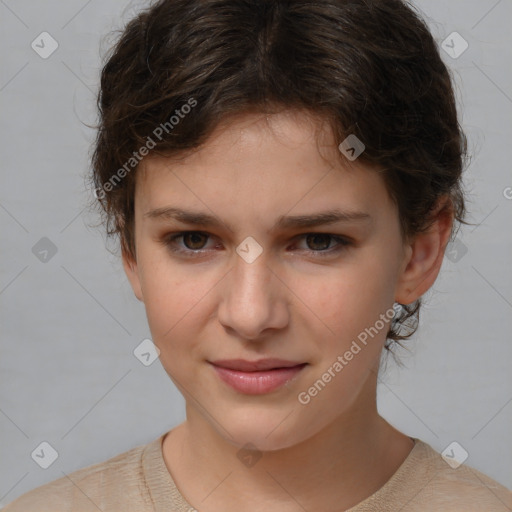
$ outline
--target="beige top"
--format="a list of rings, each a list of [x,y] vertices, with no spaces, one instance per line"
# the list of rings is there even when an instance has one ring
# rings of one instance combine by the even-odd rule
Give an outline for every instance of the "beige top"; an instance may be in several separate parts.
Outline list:
[[[139,446],[101,463],[86,467],[26,493],[1,510],[7,512],[192,512],[196,510],[185,499],[177,488],[165,464],[162,452],[163,435],[146,445]],[[421,440],[413,438],[415,443],[409,455],[388,482],[372,495],[346,512],[453,512],[499,512],[512,511],[512,493],[503,486],[476,470],[463,464],[454,470],[443,460],[442,456]]]

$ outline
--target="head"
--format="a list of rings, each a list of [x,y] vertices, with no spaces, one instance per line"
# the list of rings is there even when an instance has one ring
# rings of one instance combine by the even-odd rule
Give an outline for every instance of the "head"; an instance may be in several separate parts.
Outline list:
[[[102,72],[99,105],[101,117],[93,158],[93,182],[109,234],[118,237],[125,269],[137,298],[144,302],[153,340],[160,350],[161,363],[188,400],[215,405],[238,443],[248,439],[270,449],[299,442],[350,409],[377,367],[382,351],[411,336],[416,329],[422,295],[431,287],[439,273],[446,245],[466,213],[461,183],[466,142],[459,125],[450,77],[427,27],[410,6],[400,0],[308,2],[298,1],[167,0],[158,2],[129,22],[110,54]],[[271,394],[248,396],[224,388],[207,361],[239,358],[253,360],[271,356],[307,364],[297,380]],[[270,439],[266,437],[276,419],[275,412],[298,407],[299,414]],[[349,137],[365,146],[355,161],[338,146]],[[321,392],[303,393],[330,368],[331,381]],[[306,217],[329,213],[321,224],[305,224]],[[353,353],[343,368],[333,368],[339,355]],[[177,209],[201,214],[202,218],[187,218]],[[389,314],[395,302],[403,305],[399,313]],[[332,219],[338,213],[350,213],[342,219]]]

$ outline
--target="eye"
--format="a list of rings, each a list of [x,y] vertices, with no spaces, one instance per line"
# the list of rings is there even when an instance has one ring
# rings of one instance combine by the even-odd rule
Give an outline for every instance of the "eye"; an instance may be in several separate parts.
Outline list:
[[[299,237],[306,242],[307,247],[306,251],[310,252],[319,257],[330,256],[343,250],[353,243],[346,238],[335,235],[324,233],[308,233]],[[335,242],[334,248],[330,245],[333,241]]]
[[[169,237],[164,241],[165,245],[173,252],[184,253],[188,252],[193,253],[203,250],[206,242],[209,236],[208,234],[197,231],[190,231],[176,234]],[[186,249],[176,247],[176,241],[181,238]]]
[[[209,250],[206,245],[211,235],[198,231],[189,231],[177,233],[166,237],[161,241],[168,249],[174,253],[182,254],[187,257],[199,257]],[[298,239],[306,241],[307,249],[298,249],[307,252],[317,257],[322,257],[331,256],[344,250],[353,245],[352,241],[344,237],[336,235],[324,233],[309,233],[298,236]],[[181,238],[182,244],[178,243]]]

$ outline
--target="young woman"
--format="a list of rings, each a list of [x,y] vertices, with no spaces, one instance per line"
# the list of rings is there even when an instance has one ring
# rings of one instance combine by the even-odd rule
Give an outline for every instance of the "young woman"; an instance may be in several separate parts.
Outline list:
[[[107,231],[119,237],[124,267],[136,297],[143,303],[161,363],[186,400],[186,421],[152,442],[31,491],[7,507],[5,511],[179,511],[224,512],[281,511],[512,511],[512,496],[507,489],[476,470],[457,462],[456,447],[444,458],[424,442],[396,430],[377,413],[376,398],[377,377],[382,354],[415,332],[422,295],[434,285],[446,246],[466,212],[461,183],[466,141],[460,129],[450,77],[428,28],[409,5],[399,0],[248,1],[236,0],[161,0],[129,22],[103,69],[99,102],[101,118],[93,160],[95,194],[104,212]]]

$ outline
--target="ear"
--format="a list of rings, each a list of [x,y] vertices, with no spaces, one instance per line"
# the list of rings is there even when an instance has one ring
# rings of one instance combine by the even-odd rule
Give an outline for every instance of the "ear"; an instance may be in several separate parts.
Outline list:
[[[144,302],[140,281],[139,272],[138,266],[136,261],[123,246],[122,251],[122,256],[123,266],[128,279],[130,283],[134,293],[138,300]]]
[[[395,301],[404,305],[411,304],[425,293],[434,283],[439,273],[443,261],[445,250],[449,240],[453,223],[453,211],[449,202],[441,200],[432,215],[434,221],[428,231],[416,235],[413,240],[408,242],[405,248],[405,258],[395,291]]]

